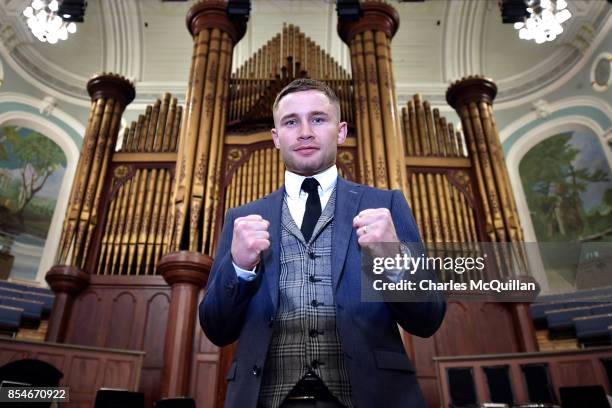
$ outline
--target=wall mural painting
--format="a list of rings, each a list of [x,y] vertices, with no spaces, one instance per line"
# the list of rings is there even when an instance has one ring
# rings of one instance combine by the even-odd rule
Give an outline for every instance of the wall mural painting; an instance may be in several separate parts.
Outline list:
[[[31,280],[35,279],[56,203],[57,198],[66,168],[66,156],[59,146],[42,134],[27,128],[12,126],[0,127],[0,279],[12,278]]]
[[[612,247],[612,172],[596,134],[584,132],[568,132],[549,137],[532,148],[522,159],[519,166],[521,179],[537,240],[545,244],[540,244],[540,251],[544,265],[550,278],[551,272],[577,288],[594,287],[603,284],[601,273],[589,266],[590,260],[597,258],[598,265],[611,261],[612,251],[605,250]]]

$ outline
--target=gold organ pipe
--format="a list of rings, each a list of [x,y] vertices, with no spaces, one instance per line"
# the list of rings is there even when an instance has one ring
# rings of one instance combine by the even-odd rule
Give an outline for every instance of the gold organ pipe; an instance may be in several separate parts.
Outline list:
[[[147,147],[147,138],[149,134],[149,127],[151,122],[151,118],[153,113],[153,107],[149,105],[145,111],[145,115],[144,119],[143,126],[140,130],[140,135],[139,140],[138,151],[146,151]]]
[[[102,152],[100,168],[96,182],[95,193],[91,200],[91,214],[88,225],[87,232],[83,249],[83,267],[87,256],[91,240],[93,236],[95,228],[98,223],[98,211],[102,194],[102,190],[105,184],[108,165],[112,158],[113,152],[116,145],[120,124],[120,119],[123,108],[120,103],[114,103],[114,107],[110,121],[108,132],[105,138],[107,141]]]
[[[496,238],[494,229],[494,225],[488,199],[484,180],[482,176],[482,169],[480,155],[473,138],[469,138],[467,142],[468,144],[468,149],[471,153],[471,161],[476,177],[477,184],[482,201],[486,223],[486,232],[489,238],[489,240],[495,242]],[[464,105],[461,109],[461,114],[463,126],[466,132],[472,135],[474,134],[469,117],[468,107]]]
[[[108,214],[107,221],[105,225],[103,236],[101,242],[100,254],[98,260],[97,273],[106,274],[106,266],[104,262],[106,257],[109,245],[111,230],[114,224],[116,213],[116,209],[118,207],[116,199],[111,199],[111,200],[107,214]]]
[[[83,245],[91,219],[92,206],[94,201],[96,188],[100,178],[104,179],[104,175],[100,176],[100,169],[102,165],[106,145],[109,141],[107,139],[112,118],[114,103],[114,99],[107,99],[102,118],[96,143],[95,145],[88,178],[86,183],[85,192],[82,202],[82,206],[79,215],[76,234],[76,240],[74,250],[72,256],[71,264],[83,269],[86,255],[83,251]]]
[[[438,215],[439,225],[441,228],[441,242],[452,242],[452,238],[450,230],[450,224],[448,218],[448,211],[446,205],[447,205],[444,194],[444,185],[442,179],[443,176],[439,174],[433,174],[434,179],[435,195],[434,199],[437,200],[439,210]]]
[[[136,260],[139,231],[142,223],[144,208],[146,204],[145,198],[147,194],[147,182],[150,177],[148,169],[140,169],[140,177],[138,187],[138,194],[134,202],[135,210],[133,214],[133,218],[131,223],[131,230],[129,235],[128,248],[127,274],[131,275],[134,267],[134,274],[139,274],[138,265],[134,265],[135,258]]]
[[[206,185],[203,218],[202,236],[203,241],[199,251],[208,255],[213,256],[212,250],[214,230],[214,220],[218,203],[218,197],[220,193],[219,186],[220,180],[219,175],[221,171],[221,158],[223,147],[218,138],[212,136],[222,134],[225,124],[224,106],[227,89],[228,88],[225,79],[231,69],[231,54],[230,56],[231,42],[228,33],[222,32],[219,54],[217,75],[216,82],[215,101],[210,148]]]
[[[444,242],[441,229],[440,222],[440,213],[438,209],[438,205],[436,197],[436,192],[434,176],[433,174],[425,174],[426,182],[427,182],[428,200],[430,207],[430,212],[431,222],[433,229],[433,238],[434,242],[439,243]]]
[[[415,107],[416,119],[418,127],[418,132],[420,144],[424,156],[429,156],[431,152],[428,141],[427,132],[427,127],[426,129],[424,114],[421,97],[420,95],[416,95],[414,99]]]
[[[447,140],[446,135],[447,133],[445,128],[441,126],[440,115],[438,109],[433,109],[433,125],[435,129],[436,137],[435,143],[437,143],[438,154],[444,157],[449,156],[446,141]]]
[[[163,188],[165,176],[165,169],[157,169],[155,177],[155,182],[153,192],[151,196],[153,203],[152,213],[150,219],[150,224],[145,241],[147,246],[145,257],[145,274],[149,275],[151,271],[150,266],[154,261],[155,243],[160,217],[161,204],[166,198],[164,195]]]
[[[155,168],[148,171],[149,177],[145,198],[145,204],[139,230],[137,242],[137,255],[136,274],[140,274],[140,272],[145,266],[144,274],[147,274],[147,262],[145,256],[145,251],[148,251],[149,245],[148,239],[153,223],[154,215],[152,214],[154,205],[154,202],[159,202],[159,197],[156,197],[159,171]]]
[[[173,125],[172,138],[171,140],[170,151],[177,151],[177,145],[179,141],[179,137],[183,108],[179,106],[177,109],[177,113]]]
[[[406,182],[405,167],[403,163],[404,152],[401,143],[399,125],[396,109],[397,102],[392,88],[394,84],[391,77],[392,68],[389,64],[390,57],[387,53],[387,45],[388,40],[384,32],[380,31],[376,31],[374,40],[378,78],[381,114],[383,119],[383,134],[387,136],[383,139],[386,155],[387,163],[388,185],[390,188],[397,189],[404,191],[406,187]]]
[[[158,122],[161,104],[161,100],[156,100],[153,106],[151,117],[149,124],[149,127],[147,131],[147,137],[145,151],[149,152],[153,151],[154,141],[157,126]]]
[[[95,147],[100,125],[106,102],[105,98],[99,98],[94,102],[84,140],[83,148],[81,150],[70,197],[69,204],[69,209],[65,218],[62,237],[60,243],[60,249],[57,263],[66,263],[77,231],[77,226],[80,216],[87,184],[91,169]]]
[[[435,129],[432,122],[432,116],[431,109],[430,105],[428,101],[424,101],[423,104],[424,111],[425,121],[427,132],[427,138],[430,150],[430,154],[436,156],[440,155],[440,153],[437,144],[438,135],[436,134]]]
[[[354,70],[355,103],[356,109],[360,114],[358,116],[361,120],[356,121],[357,134],[363,135],[360,141],[362,144],[362,148],[358,150],[359,178],[361,182],[370,185],[373,180],[373,176],[370,171],[371,169],[367,163],[366,152],[369,142],[365,135],[367,117],[365,107],[365,93],[364,76],[363,72],[364,68],[362,59],[361,36],[357,35],[353,40],[353,45],[351,48],[351,63],[353,67],[357,67]]]
[[[168,209],[170,201],[172,188],[170,170],[164,170],[164,179],[163,196],[161,202],[161,208],[157,233],[155,237],[155,246],[156,250],[154,258],[154,263],[153,267],[155,272],[157,265],[157,263],[162,255],[167,252],[166,247],[167,242],[166,239],[167,235],[165,232],[168,219]]]
[[[126,249],[128,245],[135,205],[135,197],[137,193],[139,182],[140,170],[136,170],[132,178],[127,183],[125,187],[126,189],[122,205],[120,229],[115,252],[113,258],[112,271],[114,271],[116,265],[118,269],[117,274],[122,274],[123,265],[125,265]]]
[[[176,98],[172,97],[167,118],[167,120],[163,129],[163,137],[161,147],[161,151],[166,152],[170,151],[171,142],[174,123],[176,119],[177,111],[177,102]]]
[[[158,152],[162,150],[164,133],[165,133],[165,128],[168,115],[169,106],[170,102],[170,93],[165,93],[162,101],[158,120],[156,128],[153,149],[154,152]]]
[[[411,136],[412,136],[411,140],[412,140],[414,154],[417,156],[423,155],[423,150],[419,134],[418,125],[417,114],[414,100],[408,101],[408,107]]]
[[[216,103],[217,95],[216,90],[221,47],[222,32],[215,27],[212,31],[205,78],[200,119],[194,170],[190,196],[189,241],[188,247],[190,251],[199,252],[201,248],[200,235],[203,231],[199,230],[203,221],[206,202],[206,191],[208,183],[208,174],[211,146],[211,140],[219,122],[215,123],[215,113],[219,108]]]
[[[419,195],[421,200],[421,204],[424,236],[424,242],[429,243],[434,242],[432,227],[430,221],[430,213],[425,209],[429,208],[428,197],[428,192],[426,182],[425,175],[421,173],[417,173],[417,178],[419,191]]]
[[[198,33],[196,42],[197,46],[193,58],[193,72],[192,91],[186,106],[186,116],[182,128],[178,156],[177,171],[175,177],[175,189],[173,195],[173,204],[171,212],[173,223],[171,227],[171,240],[169,244],[170,251],[175,251],[179,249],[181,239],[185,227],[188,207],[191,194],[192,185],[191,181],[193,176],[197,145],[200,119],[200,113],[202,109],[203,86],[204,82],[208,57],[210,34],[210,29],[204,29]],[[190,242],[189,248],[193,247]]]
[[[454,210],[454,205],[451,194],[451,190],[453,187],[448,181],[446,175],[442,175],[441,178],[443,194],[443,198],[446,204],[445,203],[450,234],[450,242],[460,242],[460,240],[457,229],[457,221]]]
[[[361,112],[359,116],[361,119],[361,124],[362,136],[357,146],[358,147],[363,144],[363,160],[363,165],[364,183],[370,185],[376,185],[375,172],[376,163],[372,143],[373,133],[370,127],[370,123],[372,119],[368,107],[369,94],[367,84],[368,79],[366,75],[366,65],[364,55],[366,51],[363,47],[363,38],[361,34],[355,36],[355,48],[357,63],[356,76],[358,91],[358,101],[357,105]]]

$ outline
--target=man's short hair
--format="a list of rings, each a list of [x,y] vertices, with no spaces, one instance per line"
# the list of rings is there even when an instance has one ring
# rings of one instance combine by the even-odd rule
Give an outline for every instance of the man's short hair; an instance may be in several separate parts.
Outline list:
[[[330,103],[336,107],[338,121],[340,121],[340,101],[332,89],[324,82],[312,79],[305,78],[301,78],[293,81],[283,88],[278,94],[273,105],[273,114],[277,110],[281,99],[292,93],[314,90],[321,92],[329,99]]]

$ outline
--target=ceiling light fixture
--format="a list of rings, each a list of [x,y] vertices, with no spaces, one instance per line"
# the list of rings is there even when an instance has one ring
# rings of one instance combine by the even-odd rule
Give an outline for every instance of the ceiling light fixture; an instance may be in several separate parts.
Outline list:
[[[519,38],[526,40],[534,40],[538,45],[548,41],[552,41],[563,32],[563,28],[561,24],[568,20],[572,15],[568,9],[566,0],[526,0],[527,10],[529,16],[525,18],[523,22],[516,22],[513,27],[519,31]]]
[[[58,0],[33,0],[30,5],[23,11],[23,15],[26,17],[28,26],[35,37],[42,42],[47,42],[54,44],[61,40],[66,40],[70,34],[76,33],[77,28],[74,22],[66,23],[57,13],[59,6]]]

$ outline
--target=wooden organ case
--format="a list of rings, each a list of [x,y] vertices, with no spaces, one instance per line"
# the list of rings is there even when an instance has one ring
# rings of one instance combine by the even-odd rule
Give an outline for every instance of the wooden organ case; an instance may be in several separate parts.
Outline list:
[[[187,25],[193,39],[193,52],[184,109],[169,93],[152,105],[124,132],[121,147],[117,147],[120,117],[136,93],[132,84],[120,75],[100,74],[87,83],[92,105],[55,265],[45,277],[56,294],[46,341],[145,351],[140,387],[149,406],[160,397],[191,395],[199,407],[222,407],[225,390],[224,377],[234,348],[218,349],[205,338],[197,323],[197,305],[202,296],[225,211],[270,193],[283,184],[284,167],[268,133],[272,123],[271,106],[278,91],[295,78],[306,77],[326,81],[340,96],[342,118],[349,123],[349,136],[338,152],[338,168],[345,178],[383,188],[401,189],[408,199],[425,242],[521,242],[522,236],[492,112],[496,88],[493,82],[481,77],[468,77],[451,85],[446,98],[460,116],[464,133],[459,132],[418,95],[398,110],[390,45],[399,23],[398,13],[389,5],[375,1],[362,3],[362,15],[357,21],[339,21],[338,32],[351,51],[351,73],[345,70],[297,27],[289,24],[232,73],[232,49],[246,31],[246,21],[229,18],[224,1],[202,1],[188,10]],[[444,325],[432,339],[422,339],[402,333],[406,349],[413,361],[430,407],[440,405],[433,357],[538,350],[525,304],[450,301]],[[505,332],[503,339],[491,334]]]

